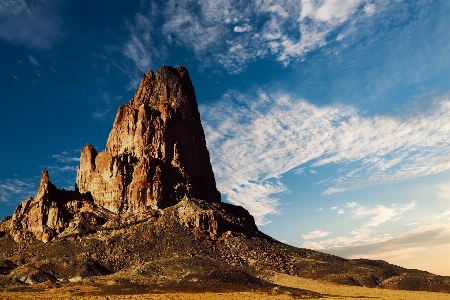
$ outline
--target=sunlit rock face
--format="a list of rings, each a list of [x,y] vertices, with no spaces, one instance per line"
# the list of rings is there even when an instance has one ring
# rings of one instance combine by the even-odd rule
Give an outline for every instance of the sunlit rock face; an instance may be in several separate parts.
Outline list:
[[[119,107],[112,130],[108,139],[105,151],[98,153],[91,144],[86,145],[82,151],[76,182],[77,190],[81,193],[91,193],[95,203],[115,213],[142,213],[150,209],[166,208],[180,202],[184,197],[202,199],[212,203],[220,202],[220,194],[217,190],[198,110],[194,89],[187,70],[183,66],[173,67],[164,66],[155,74],[151,71],[144,75],[136,94],[130,102]]]
[[[36,238],[46,243],[53,239],[56,235],[75,235],[90,232],[94,230],[99,226],[104,224],[109,220],[115,220],[114,214],[96,205],[92,200],[89,194],[83,195],[77,192],[57,189],[50,181],[48,172],[45,168],[42,173],[38,191],[35,197],[31,197],[18,205],[10,221],[10,234],[16,242],[21,242],[30,238],[30,234]]]

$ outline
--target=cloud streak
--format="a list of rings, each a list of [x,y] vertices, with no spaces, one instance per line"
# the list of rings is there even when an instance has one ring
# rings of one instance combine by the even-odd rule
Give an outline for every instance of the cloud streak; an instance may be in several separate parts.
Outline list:
[[[363,245],[377,243],[386,241],[393,238],[389,234],[375,235],[373,230],[365,228],[360,229],[352,231],[349,235],[332,238],[314,242],[309,241],[302,244],[302,247],[306,248],[319,250],[330,249],[337,249],[337,247],[350,247],[356,245]]]
[[[37,1],[11,0],[5,0],[0,3],[0,38],[10,42],[24,45],[28,47],[39,49],[49,49],[65,36],[63,29],[63,22],[55,10],[55,6],[49,3]]]
[[[211,158],[219,189],[231,203],[242,205],[250,210],[261,224],[265,222],[264,215],[278,212],[277,193],[288,192],[288,188],[281,182],[281,176],[290,170],[307,165],[315,167],[345,164],[347,167],[321,183],[326,189],[322,192],[326,195],[383,183],[394,182],[436,173],[450,169],[450,99],[448,95],[430,100],[428,108],[420,107],[399,115],[364,117],[352,106],[335,105],[319,107],[304,100],[278,94],[271,95],[261,92],[249,95],[231,91],[213,106],[200,106],[201,112]],[[399,210],[380,206],[372,211],[364,211],[373,215],[373,220],[368,222],[366,226],[375,226],[381,222],[383,217],[390,219],[398,215]]]
[[[304,239],[312,239],[324,237],[328,236],[331,232],[317,231],[312,231],[307,234],[303,235],[300,236]]]
[[[69,155],[69,153],[65,151],[60,154],[56,154],[51,156],[56,159],[59,162],[67,163],[74,162],[79,162],[81,157],[77,156],[76,157]]]
[[[390,208],[382,205],[378,205],[374,208],[367,208],[360,205],[354,202],[350,203],[347,203],[346,207],[348,207],[352,209],[350,213],[354,216],[359,217],[363,217],[370,216],[370,219],[364,223],[363,227],[375,227],[385,222],[390,221],[395,221],[399,219],[403,213],[414,208],[416,205],[415,200],[410,203],[405,205],[394,205]]]
[[[368,243],[360,245],[326,249],[326,252],[332,254],[348,258],[355,258],[382,259],[390,258],[392,259],[411,255],[412,252],[418,251],[427,248],[445,245],[450,246],[450,227],[447,225],[438,225],[419,227],[384,241]]]
[[[159,7],[153,4],[148,15],[137,14],[133,24],[128,23],[127,27],[130,31],[130,37],[125,46],[123,52],[141,71],[148,68],[158,55],[152,50],[167,46],[185,46],[193,51],[196,57],[206,65],[219,64],[231,73],[240,73],[249,63],[258,59],[270,56],[286,65],[292,60],[301,59],[308,53],[336,40],[334,36],[340,34],[339,42],[354,34],[358,34],[356,30],[348,30],[369,18],[373,18],[388,5],[378,1],[354,0],[336,1],[298,0],[234,1],[201,1],[187,0],[181,1],[169,0]],[[155,45],[151,36],[157,34],[164,38],[166,43]],[[160,25],[156,26],[155,19]]]
[[[28,55],[28,58],[29,60],[34,66],[39,67],[40,65],[34,57],[30,55]]]
[[[37,186],[32,179],[7,179],[0,181],[0,202],[7,203],[14,205],[36,194]]]

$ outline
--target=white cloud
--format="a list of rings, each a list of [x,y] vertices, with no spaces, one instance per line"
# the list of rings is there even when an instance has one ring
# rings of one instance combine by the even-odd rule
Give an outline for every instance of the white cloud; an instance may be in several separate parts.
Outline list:
[[[395,182],[436,173],[450,169],[450,151],[449,147],[450,133],[450,100],[448,95],[437,99],[428,99],[428,108],[415,109],[402,115],[362,117],[354,107],[338,105],[318,107],[302,99],[296,99],[280,94],[269,95],[261,92],[251,95],[246,95],[230,91],[222,100],[211,106],[200,106],[205,132],[218,187],[231,203],[242,205],[260,218],[267,214],[278,212],[276,193],[287,192],[288,188],[281,183],[280,176],[288,171],[309,164],[315,167],[331,164],[346,163],[346,168],[323,182],[329,186],[323,194],[330,194],[390,182]],[[400,209],[412,209],[413,203],[409,206],[393,208],[378,207],[371,210],[372,218],[366,225],[371,226],[400,216]]]
[[[55,165],[57,166],[47,166],[46,169],[50,170],[48,171],[59,172],[76,172],[78,170],[78,166],[71,166],[69,165],[61,166]]]
[[[78,162],[80,161],[80,157],[78,156],[74,157],[70,155],[66,152],[61,153],[63,154],[56,154],[51,156],[56,159],[59,162],[69,163],[70,162]]]
[[[62,178],[66,177],[68,175],[62,175],[61,172],[68,174],[74,174],[77,172],[80,159],[80,150],[74,150],[70,152],[64,151],[60,154],[55,154],[51,157],[55,159],[59,164],[51,166],[44,166],[50,173],[59,173],[59,177],[55,178],[55,183],[67,185],[69,182],[61,182]],[[73,181],[69,181],[71,185]]]
[[[105,118],[109,113],[111,110],[110,108],[106,108],[102,110],[98,110],[93,113],[93,118],[99,120],[105,120]]]
[[[230,52],[239,51],[237,50],[242,50],[243,48],[241,44],[238,44],[230,48]]]
[[[331,210],[335,210],[339,207],[334,206],[336,207],[331,207]]]
[[[344,214],[344,210],[343,209],[339,209],[337,213],[338,214]]]
[[[38,67],[40,66],[36,59],[34,57],[30,55],[28,55],[28,58],[31,63],[35,66]]]
[[[122,53],[129,59],[131,60],[141,75],[156,67],[166,56],[165,46],[163,45],[155,44],[155,37],[153,37],[159,33],[154,28],[154,24],[155,19],[154,12],[150,12],[149,15],[136,14],[133,23],[127,21],[126,24],[130,34],[127,41],[122,49]],[[127,65],[129,64],[125,64],[120,67],[124,72],[130,74],[130,77],[134,77],[138,73]]]
[[[364,245],[364,244],[380,242],[388,240],[393,238],[388,234],[377,235],[373,236],[374,231],[364,228],[352,231],[349,236],[343,236],[324,240],[316,242],[303,242],[302,247],[319,250],[327,249],[327,253],[330,248],[336,249],[332,247],[346,247],[356,245]]]
[[[139,14],[133,25],[129,24],[130,37],[124,48],[124,54],[133,61],[140,70],[149,66],[158,54],[153,52],[153,47],[162,53],[161,48],[170,45],[182,45],[192,50],[197,58],[207,65],[220,64],[231,73],[240,73],[248,63],[271,54],[277,60],[286,65],[293,59],[303,58],[305,54],[323,46],[332,40],[332,33],[346,32],[345,36],[359,33],[355,30],[347,30],[349,26],[353,28],[380,10],[378,2],[362,6],[363,0],[331,0],[321,1],[275,0],[231,1],[222,0],[212,1],[200,1],[188,0],[180,1],[170,0],[158,7],[153,4],[150,15],[145,16]],[[154,45],[150,35],[160,35],[166,43]],[[243,52],[228,51],[237,45],[243,46]],[[161,21],[162,26],[157,29],[154,25],[156,20]],[[152,33],[145,38],[145,33]],[[140,25],[148,22],[146,27]]]
[[[322,209],[323,208],[320,208],[314,211],[318,212],[322,210]]]
[[[373,4],[369,3],[364,6],[364,10],[366,14],[370,15],[374,14],[376,10],[376,6]]]
[[[443,219],[450,220],[450,209],[448,209],[445,212],[441,213],[441,215],[436,219],[440,220],[438,219]]]
[[[323,1],[313,0],[301,0],[302,6],[303,8],[299,18],[302,20],[308,18],[321,22],[332,24],[338,24],[343,22],[347,20],[355,12],[362,0],[327,0]]]
[[[303,174],[303,173],[305,169],[303,166],[302,168],[298,168],[293,171],[294,174],[299,175]]]
[[[374,208],[367,208],[360,205],[354,202],[347,206],[353,209],[351,212],[354,216],[360,217],[371,216],[369,220],[365,222],[364,227],[374,227],[388,221],[395,221],[399,219],[403,213],[414,208],[416,205],[414,200],[410,203],[405,205],[393,205],[391,209],[382,205],[378,205]]]
[[[240,33],[247,32],[252,30],[252,26],[251,26],[247,24],[246,24],[242,26],[235,26],[234,28],[234,32]]]
[[[446,183],[442,183],[435,186],[434,189],[435,190],[438,197],[439,198],[447,200],[450,200],[450,182],[444,182]]]
[[[0,38],[10,42],[25,45],[25,46],[40,49],[48,49],[64,37],[63,26],[63,22],[55,10],[55,6],[44,1],[34,1],[32,2],[20,0],[4,0],[0,2]]]
[[[0,181],[0,202],[13,204],[14,205],[30,197],[34,197],[37,191],[37,187],[33,179],[6,179]]]
[[[351,259],[361,258],[372,259],[380,259],[406,267],[415,268],[422,268],[428,271],[443,275],[449,275],[450,262],[448,259],[448,255],[450,248],[450,226],[445,224],[437,224],[429,226],[419,227],[394,237],[388,236],[379,240],[361,237],[360,244],[352,244],[351,238],[347,237],[345,243],[335,243],[331,240],[319,242],[313,245],[315,249],[320,249],[328,253]],[[327,249],[326,247],[336,247]],[[340,238],[342,241],[346,238]]]
[[[357,206],[359,205],[355,202],[350,202],[352,203],[346,202],[348,203],[344,206],[349,208],[353,208]]]
[[[321,231],[312,231],[307,234],[303,235],[300,236],[304,239],[311,239],[324,237],[328,236],[331,232]]]

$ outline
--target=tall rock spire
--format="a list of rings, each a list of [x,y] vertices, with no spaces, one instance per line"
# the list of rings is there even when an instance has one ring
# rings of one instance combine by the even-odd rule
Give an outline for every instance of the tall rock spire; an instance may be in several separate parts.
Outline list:
[[[44,168],[42,172],[37,194],[36,194],[35,198],[41,198],[48,194],[53,193],[56,191],[56,187],[50,182],[49,177],[48,171]]]
[[[82,193],[90,193],[96,203],[116,213],[129,213],[144,212],[149,209],[165,208],[181,201],[184,197],[201,199],[211,202],[220,202],[220,194],[217,190],[204,135],[194,89],[187,70],[180,66],[175,68],[164,66],[155,74],[151,71],[144,75],[136,94],[130,102],[119,107],[112,130],[108,139],[105,151],[98,153],[90,143],[82,150],[76,182],[77,190]]]

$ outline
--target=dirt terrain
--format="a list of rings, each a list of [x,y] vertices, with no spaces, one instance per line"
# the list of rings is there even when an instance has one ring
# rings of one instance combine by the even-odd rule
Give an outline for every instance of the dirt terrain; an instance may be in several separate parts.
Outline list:
[[[59,299],[83,298],[98,299],[169,299],[341,299],[360,297],[375,299],[436,299],[449,299],[449,285],[450,279],[421,271],[402,268],[382,261],[360,260],[348,260],[316,251],[293,247],[277,241],[259,232],[247,233],[228,231],[217,237],[212,237],[208,231],[186,227],[177,214],[178,205],[163,210],[146,221],[113,229],[94,232],[90,234],[60,237],[46,243],[31,237],[17,244],[8,234],[0,234],[0,298],[5,299]],[[397,291],[393,289],[432,291],[436,293]],[[7,219],[0,226],[7,227]]]
[[[407,300],[411,299],[432,300],[450,299],[450,294],[418,291],[405,291],[347,286],[297,277],[279,273],[267,272],[261,272],[260,277],[265,279],[266,287],[251,286],[245,287],[239,284],[207,286],[202,284],[180,285],[168,285],[148,286],[136,284],[130,285],[120,283],[120,279],[114,275],[103,278],[103,287],[97,280],[94,285],[92,281],[78,283],[59,287],[49,282],[41,283],[31,291],[20,291],[0,292],[0,299],[111,299],[175,299],[180,300],[189,299],[299,299],[371,299],[396,300],[400,299]]]

